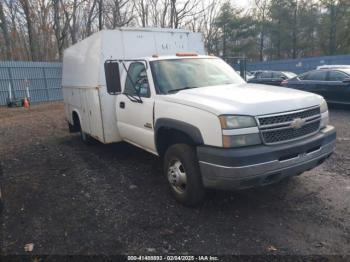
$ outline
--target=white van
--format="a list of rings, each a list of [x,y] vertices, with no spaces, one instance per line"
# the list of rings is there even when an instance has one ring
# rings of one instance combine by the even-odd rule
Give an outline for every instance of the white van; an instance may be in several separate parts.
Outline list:
[[[238,189],[264,185],[278,182],[285,178],[299,174],[320,164],[331,155],[334,149],[336,134],[334,127],[328,125],[328,109],[325,100],[319,95],[286,88],[248,84],[227,64],[219,58],[205,55],[202,37],[199,33],[174,29],[144,29],[121,28],[114,30],[104,30],[97,33],[65,50],[63,64],[63,78],[62,82],[66,117],[71,131],[80,132],[82,140],[88,144],[93,138],[103,143],[111,143],[125,141],[160,157],[164,163],[164,174],[176,199],[185,205],[195,205],[204,198],[205,188]]]

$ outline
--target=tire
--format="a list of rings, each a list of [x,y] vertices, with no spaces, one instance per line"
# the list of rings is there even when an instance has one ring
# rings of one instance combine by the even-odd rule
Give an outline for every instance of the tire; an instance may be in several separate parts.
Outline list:
[[[199,204],[203,201],[205,194],[205,190],[203,185],[195,149],[187,144],[176,144],[169,147],[166,152],[164,158],[164,174],[168,182],[171,191],[176,200],[181,203],[187,206],[195,206]]]
[[[91,145],[94,144],[95,140],[94,138],[93,138],[89,135],[80,129],[80,137],[82,142],[87,145]]]

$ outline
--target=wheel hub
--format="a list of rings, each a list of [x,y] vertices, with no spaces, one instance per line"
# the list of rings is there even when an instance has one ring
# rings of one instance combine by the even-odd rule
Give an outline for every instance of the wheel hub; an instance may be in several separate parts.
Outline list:
[[[172,187],[177,191],[181,193],[185,192],[187,178],[186,175],[186,173],[182,164],[180,161],[177,160],[169,166],[168,173],[168,180]]]

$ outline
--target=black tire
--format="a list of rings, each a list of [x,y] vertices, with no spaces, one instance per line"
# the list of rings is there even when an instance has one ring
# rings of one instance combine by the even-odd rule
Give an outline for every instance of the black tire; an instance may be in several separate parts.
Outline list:
[[[205,194],[205,190],[202,181],[201,175],[197,158],[195,148],[186,144],[174,144],[168,148],[165,154],[164,159],[164,173],[169,185],[170,189],[176,200],[185,205],[190,206],[195,206],[202,202],[204,198]],[[171,171],[175,164],[181,163],[181,168],[185,174],[186,178],[186,183],[181,188],[177,188],[174,181],[170,182],[171,178],[169,178]]]
[[[95,139],[91,137],[91,136],[80,129],[80,137],[82,142],[87,145],[91,145],[95,143]]]

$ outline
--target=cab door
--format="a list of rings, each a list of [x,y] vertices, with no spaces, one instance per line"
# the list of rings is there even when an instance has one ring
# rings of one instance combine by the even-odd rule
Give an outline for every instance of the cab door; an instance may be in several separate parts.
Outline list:
[[[154,94],[152,94],[149,82],[150,76],[150,70],[144,62],[140,62],[136,61],[129,64],[126,75],[124,88],[122,94],[117,96],[117,123],[120,134],[123,139],[129,142],[152,152],[156,152],[155,148],[154,135],[153,122]]]

